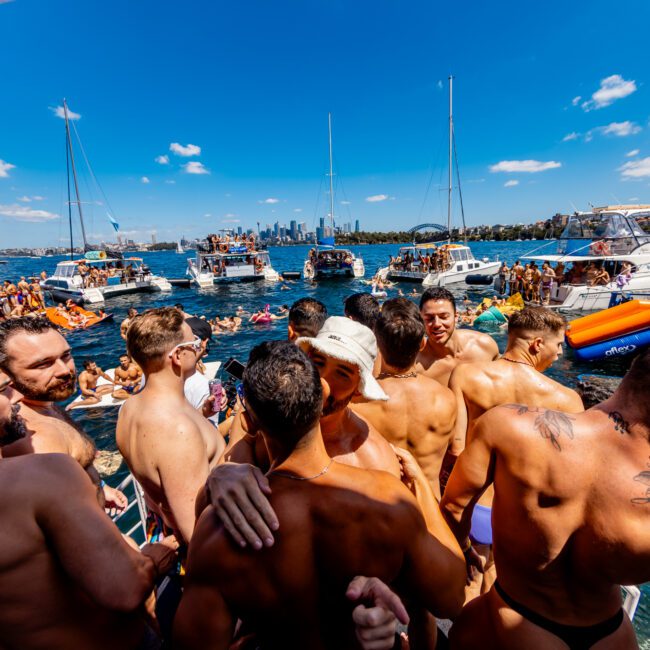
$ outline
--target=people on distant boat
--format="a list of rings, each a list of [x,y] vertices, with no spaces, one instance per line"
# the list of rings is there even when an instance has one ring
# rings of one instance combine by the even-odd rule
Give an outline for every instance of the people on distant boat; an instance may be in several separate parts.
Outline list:
[[[550,263],[547,261],[542,264],[541,281],[541,292],[540,296],[542,303],[546,305],[549,304],[550,300],[552,285],[556,278],[556,271],[551,267]]]
[[[632,263],[625,261],[623,263],[619,273],[616,277],[616,283],[618,288],[622,290],[628,285],[632,277]]]
[[[610,276],[608,272],[601,261],[596,267],[596,273],[592,281],[592,286],[602,286],[607,285],[610,281]]]
[[[83,363],[84,370],[78,375],[78,382],[81,395],[81,402],[71,402],[66,408],[66,411],[82,405],[87,405],[99,403],[102,395],[112,392],[114,390],[113,379],[109,376],[91,359],[85,359]],[[104,385],[98,386],[98,381],[101,377],[109,383]]]

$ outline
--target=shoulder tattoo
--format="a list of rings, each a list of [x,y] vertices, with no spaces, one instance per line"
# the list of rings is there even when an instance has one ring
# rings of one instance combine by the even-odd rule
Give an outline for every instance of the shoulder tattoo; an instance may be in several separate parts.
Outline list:
[[[564,436],[574,440],[573,421],[576,419],[563,412],[537,407],[529,407],[525,405],[517,404],[508,404],[504,407],[515,410],[517,415],[523,415],[527,413],[536,413],[537,415],[533,424],[535,430],[539,433],[541,437],[550,441],[552,445],[557,451],[561,451],[560,438]]]
[[[623,417],[618,411],[613,411],[608,414],[608,418],[613,422],[615,430],[622,434],[629,433],[629,426],[627,422]]]

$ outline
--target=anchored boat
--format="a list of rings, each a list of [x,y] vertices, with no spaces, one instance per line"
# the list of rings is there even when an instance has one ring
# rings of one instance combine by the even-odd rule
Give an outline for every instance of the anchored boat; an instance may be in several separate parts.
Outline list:
[[[69,228],[70,234],[70,260],[59,262],[53,275],[45,279],[41,284],[44,290],[49,291],[55,300],[62,301],[71,299],[78,304],[87,303],[101,303],[108,298],[129,293],[157,291],[171,291],[171,284],[163,277],[154,275],[140,258],[123,259],[122,253],[91,250],[87,242],[73,149],[67,104],[64,98],[63,103],[66,133],[66,148]],[[83,242],[84,258],[74,260],[74,246],[72,234],[72,206],[74,202],[77,206]],[[76,201],[72,201],[70,195],[70,170],[74,183]],[[108,217],[115,230],[119,232],[119,226],[116,220],[107,212]]]
[[[232,241],[228,239],[217,243],[206,241],[198,245],[196,251],[196,257],[188,259],[187,273],[195,284],[201,287],[207,287],[217,283],[232,281],[254,281],[265,280],[275,282],[279,280],[279,274],[272,268],[268,250],[258,250],[253,239],[242,241]]]
[[[344,278],[359,278],[364,276],[365,270],[362,258],[356,256],[351,250],[335,247],[334,224],[334,195],[333,172],[332,139],[331,112],[328,116],[329,150],[330,222],[331,233],[327,235],[323,232],[321,238],[317,240],[317,245],[310,250],[303,267],[303,276],[309,280]]]
[[[565,269],[563,276],[553,283],[550,294],[551,305],[567,311],[598,310],[607,309],[615,296],[622,293],[628,298],[650,298],[650,234],[644,232],[638,221],[639,217],[650,216],[650,205],[619,205],[596,208],[589,212],[577,212],[569,217],[567,225],[557,243],[557,253],[542,255],[537,248],[524,258],[562,264]],[[594,280],[597,272],[601,279]]]

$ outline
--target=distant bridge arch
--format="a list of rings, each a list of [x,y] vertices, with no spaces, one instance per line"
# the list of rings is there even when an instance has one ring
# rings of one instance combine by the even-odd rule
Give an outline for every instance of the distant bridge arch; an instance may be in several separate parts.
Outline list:
[[[447,227],[443,225],[439,224],[429,223],[425,223],[413,227],[407,231],[407,232],[412,234],[422,230],[435,230],[439,232],[447,232]]]

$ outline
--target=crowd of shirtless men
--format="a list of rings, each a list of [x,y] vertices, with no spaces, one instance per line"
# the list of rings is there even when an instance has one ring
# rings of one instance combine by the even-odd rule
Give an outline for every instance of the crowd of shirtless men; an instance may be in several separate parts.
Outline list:
[[[11,280],[4,280],[0,285],[0,323],[9,318],[16,318],[41,313],[45,308],[45,303],[39,278],[31,278],[28,280],[21,276],[18,282],[15,283]]]
[[[622,608],[621,586],[650,581],[650,349],[640,353],[614,393],[597,405],[543,374],[561,355],[566,321],[544,307],[528,307],[509,318],[507,347],[502,355],[490,335],[457,327],[454,296],[444,289],[427,289],[418,306],[403,296],[386,301],[381,308],[369,294],[354,294],[345,301],[345,316],[328,316],[325,305],[311,298],[300,298],[290,309],[285,340],[266,341],[251,350],[236,403],[227,419],[213,425],[214,396],[194,405],[186,397],[211,337],[210,326],[176,307],[153,309],[130,317],[124,329],[128,354],[144,375],[144,387],[124,401],[117,420],[116,445],[144,492],[149,513],[148,542],[141,548],[121,534],[105,511],[125,508],[125,496],[102,482],[94,468],[95,444],[59,405],[76,391],[76,371],[69,344],[47,319],[12,319],[0,325],[0,596],[0,648],[33,649],[237,648],[344,649],[350,648],[623,649],[638,647],[632,624]],[[436,618],[453,621],[448,638],[439,628]]]

